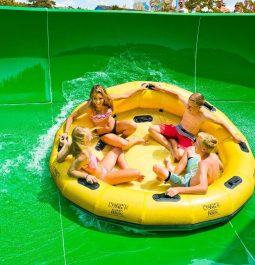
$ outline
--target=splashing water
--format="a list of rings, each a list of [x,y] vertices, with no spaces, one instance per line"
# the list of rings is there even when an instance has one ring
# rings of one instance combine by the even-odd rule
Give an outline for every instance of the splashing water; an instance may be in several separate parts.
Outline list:
[[[56,133],[60,126],[64,121],[66,118],[67,113],[79,103],[79,101],[70,101],[66,104],[68,105],[63,106],[61,110],[59,115],[55,118],[55,122],[53,126],[49,129],[48,130],[46,134],[39,136],[38,142],[36,146],[35,145],[30,153],[31,157],[31,158],[28,164],[27,165],[26,169],[31,172],[36,171],[41,177],[43,172],[45,168],[46,161],[44,161],[46,157],[54,139]]]
[[[108,63],[103,71],[92,72],[88,72],[82,76],[73,80],[64,81],[62,84],[62,93],[67,102],[60,110],[53,123],[52,127],[48,129],[46,133],[39,136],[37,141],[29,153],[29,161],[20,161],[19,165],[23,162],[23,166],[27,171],[40,177],[39,181],[42,181],[43,177],[49,175],[48,164],[48,159],[53,140],[58,129],[64,121],[73,108],[82,102],[88,99],[91,87],[95,84],[101,84],[108,87],[122,83],[138,80],[145,80],[169,82],[175,83],[173,78],[175,73],[165,69],[156,61],[149,60],[148,56],[145,54],[142,56],[134,55],[128,51],[118,56],[109,58]],[[78,208],[74,207],[77,214],[81,222],[88,227],[92,226],[97,229],[102,231],[109,230],[109,224],[105,224],[101,222],[97,222],[86,214],[81,212]],[[10,162],[6,161],[6,169],[10,171],[12,170],[9,166]],[[123,227],[122,231],[129,229],[124,227]],[[112,231],[116,231],[113,227]]]
[[[76,79],[65,81],[62,84],[62,92],[67,103],[62,106],[56,117],[52,122],[52,126],[45,133],[38,136],[37,140],[30,150],[27,156],[28,151],[23,148],[19,151],[19,156],[15,153],[10,156],[13,158],[0,161],[0,165],[4,170],[1,189],[4,193],[8,192],[8,185],[12,184],[12,192],[20,187],[19,181],[22,181],[26,186],[33,181],[38,181],[42,184],[28,191],[32,194],[37,194],[43,187],[42,181],[49,177],[48,160],[51,147],[56,133],[59,128],[73,108],[82,102],[88,99],[91,87],[95,84],[101,84],[108,87],[122,83],[138,80],[146,80],[176,83],[172,80],[174,80],[175,73],[163,68],[157,61],[150,60],[146,54],[140,55],[133,54],[129,51],[122,54],[110,58],[104,70],[93,72],[88,72]],[[87,226],[91,223],[95,223],[93,220],[86,218],[85,214],[78,212],[77,213],[81,222]],[[12,144],[16,144],[14,134],[9,136]],[[101,223],[96,228],[100,230],[105,230]],[[21,174],[16,174],[16,178],[12,179],[18,169]],[[0,150],[5,148],[1,143]],[[21,143],[25,139],[19,139]],[[23,145],[26,146],[31,146],[31,144]]]

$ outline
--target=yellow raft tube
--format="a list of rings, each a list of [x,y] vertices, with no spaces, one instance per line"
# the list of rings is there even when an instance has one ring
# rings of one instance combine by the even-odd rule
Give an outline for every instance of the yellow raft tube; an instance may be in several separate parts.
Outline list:
[[[56,134],[50,159],[50,170],[55,182],[63,196],[98,218],[117,223],[132,226],[136,228],[150,231],[173,230],[191,230],[228,220],[238,212],[251,196],[254,190],[254,171],[255,167],[254,158],[248,143],[242,146],[234,142],[226,130],[220,126],[209,122],[204,123],[201,131],[213,134],[219,141],[218,150],[219,156],[224,165],[223,176],[209,187],[206,195],[178,195],[172,199],[164,195],[170,184],[158,183],[151,167],[156,163],[163,163],[164,158],[169,158],[169,152],[150,138],[148,136],[148,129],[151,124],[170,123],[178,124],[184,110],[183,104],[174,96],[148,89],[132,97],[114,102],[114,109],[117,120],[127,120],[138,119],[136,134],[129,137],[148,137],[148,145],[135,145],[126,152],[126,157],[130,167],[139,169],[146,176],[142,183],[133,182],[116,186],[112,186],[101,181],[97,184],[90,185],[81,179],[76,179],[68,176],[67,171],[72,160],[72,156],[68,156],[64,163],[56,163],[57,149],[59,136],[63,131],[63,124]],[[107,90],[109,94],[123,93],[140,86],[143,82],[137,81],[114,86]],[[241,133],[222,112],[208,104],[207,109],[215,116],[225,120],[237,133],[245,139]],[[70,134],[73,127],[78,125],[91,128],[93,125],[86,114],[74,122],[69,132]],[[174,85],[163,83],[161,85],[178,93],[187,98],[191,93]],[[108,145],[101,151],[97,152],[94,148],[99,139],[94,139],[93,144],[94,153],[100,158],[108,151]],[[144,115],[151,118],[144,120]]]

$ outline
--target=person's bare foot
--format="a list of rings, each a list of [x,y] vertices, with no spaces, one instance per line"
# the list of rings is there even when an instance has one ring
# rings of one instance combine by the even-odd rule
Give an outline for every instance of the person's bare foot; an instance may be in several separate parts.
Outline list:
[[[137,177],[136,181],[138,182],[142,182],[144,180],[145,176],[143,175],[141,175]]]
[[[136,139],[136,144],[141,144],[145,145],[148,144],[148,140],[142,138],[140,139]]]
[[[166,179],[162,177],[157,175],[156,178],[158,181],[162,182]]]

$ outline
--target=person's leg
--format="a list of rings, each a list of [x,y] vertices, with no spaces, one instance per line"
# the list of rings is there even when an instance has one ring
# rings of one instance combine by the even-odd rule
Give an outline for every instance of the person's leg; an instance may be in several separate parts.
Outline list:
[[[107,171],[111,171],[114,167],[116,164],[119,157],[122,152],[122,150],[121,149],[117,147],[113,147],[103,158],[100,163]]]
[[[174,173],[171,173],[169,180],[171,184],[172,183],[176,186],[188,186],[190,179],[193,176],[189,173],[185,174],[184,176],[180,176]]]
[[[117,165],[118,165],[120,169],[126,169],[128,168],[128,164],[126,160],[124,152],[122,151],[118,157],[117,161]]]
[[[160,181],[164,181],[168,176],[169,172],[169,170],[168,170],[164,167],[158,164],[157,164],[153,166],[153,170],[157,176],[157,177]]]
[[[184,148],[179,147],[177,151],[178,153],[177,152],[177,157],[178,161],[181,159],[184,154],[185,151]]]
[[[139,144],[144,144],[147,142],[143,139],[133,139],[127,140],[115,134],[111,133],[103,135],[100,139],[107,144],[113,146],[121,148],[124,150],[128,149],[134,145]]]
[[[175,169],[174,166],[172,166],[169,160],[165,158],[164,161],[165,166],[168,171],[174,172]]]
[[[187,173],[185,176],[185,177],[180,176],[168,170],[160,165],[157,164],[153,166],[153,170],[156,174],[158,179],[161,181],[166,181],[166,178],[170,183],[174,183],[177,186],[185,186],[189,177]]]
[[[151,137],[157,142],[162,145],[169,151],[173,158],[174,156],[174,155],[171,143],[167,140],[167,139],[161,132],[160,126],[158,125],[151,125],[148,130]]]
[[[176,155],[175,158],[178,160],[180,160],[184,154],[186,148],[187,148],[193,145],[193,141],[187,137],[180,134],[178,134],[178,141],[179,145],[178,146],[176,142],[176,150],[174,146],[174,151]]]
[[[176,140],[174,139],[170,139],[170,142],[172,146],[174,160],[175,160],[179,161],[183,155],[184,153],[184,149],[178,146],[178,144]]]
[[[135,132],[137,128],[137,124],[133,121],[125,120],[121,120],[123,121],[116,121],[116,130],[117,134],[121,134],[123,138],[126,138]]]
[[[103,181],[111,185],[115,185],[132,181],[142,181],[144,178],[143,174],[142,176],[139,170],[135,169],[122,169],[120,170],[107,172],[104,176],[100,178]]]

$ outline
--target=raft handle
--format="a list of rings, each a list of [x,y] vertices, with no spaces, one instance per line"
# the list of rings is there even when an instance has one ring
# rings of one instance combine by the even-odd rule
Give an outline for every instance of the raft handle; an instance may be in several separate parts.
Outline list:
[[[149,122],[151,122],[153,119],[154,118],[150,115],[139,115],[137,116],[136,116],[133,118],[136,123]]]
[[[148,84],[147,84],[146,88],[151,89],[149,90],[153,90],[154,87],[156,87],[152,84],[150,83]]]
[[[207,102],[204,102],[204,107],[208,109],[209,111],[214,112],[216,111],[216,108],[212,105]]]
[[[181,198],[179,194],[175,195],[176,196],[170,197],[171,196],[164,194],[166,193],[163,193],[159,194],[154,194],[152,197],[155,201],[160,202],[178,202]]]
[[[237,186],[242,183],[242,178],[238,176],[234,176],[231,178],[226,182],[224,184],[227,188],[232,189],[233,189]]]
[[[146,88],[153,90],[153,89],[155,86],[153,84],[149,83],[146,85]],[[142,83],[141,86],[145,85],[147,83]]]
[[[96,150],[98,151],[102,151],[106,145],[107,144],[100,139],[97,143],[95,147]]]
[[[86,181],[86,180],[82,178],[78,178],[78,183],[92,190],[95,190],[99,188],[100,187],[99,183],[95,183],[91,184]]]
[[[246,143],[245,142],[241,142],[239,143],[240,149],[244,152],[249,153],[249,149]]]

